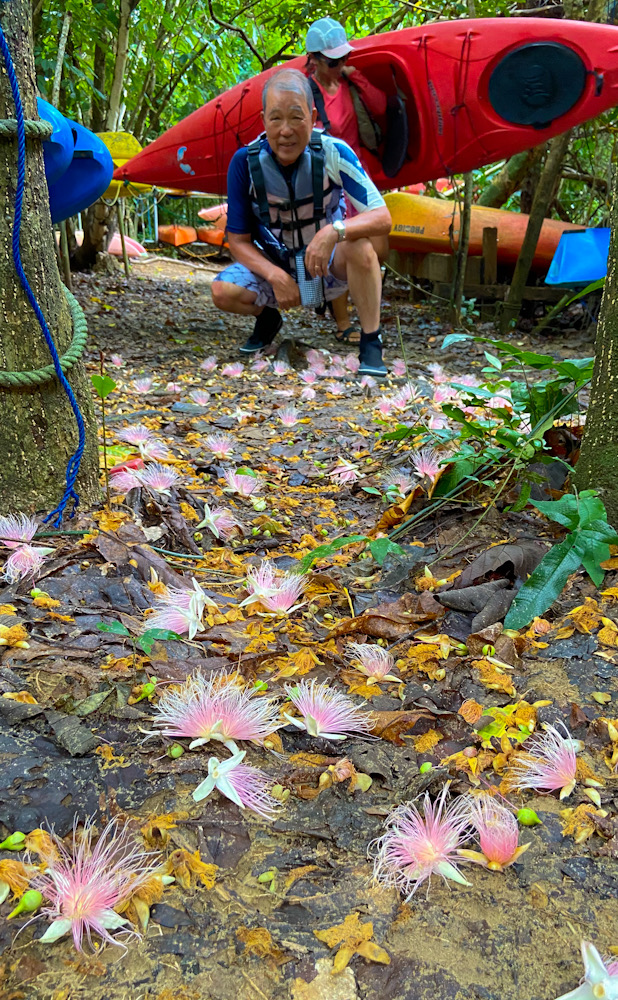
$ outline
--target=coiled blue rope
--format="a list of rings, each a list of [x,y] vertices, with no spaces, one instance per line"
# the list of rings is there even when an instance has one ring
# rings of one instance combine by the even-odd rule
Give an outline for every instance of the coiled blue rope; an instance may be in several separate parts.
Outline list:
[[[20,238],[25,181],[26,153],[24,117],[18,83],[9,49],[0,24],[0,48],[4,61],[16,111],[18,152],[18,170],[12,240],[12,252],[14,264],[17,275],[41,328],[51,355],[56,374],[68,398],[76,420],[78,429],[78,447],[68,461],[66,471],[66,486],[62,497],[56,508],[50,512],[44,520],[46,522],[54,518],[53,525],[59,527],[68,501],[73,499],[73,507],[69,516],[73,517],[80,499],[74,488],[85,446],[85,427],[83,418],[73,391],[62,370],[58,353],[52,335],[23,269],[20,250]]]

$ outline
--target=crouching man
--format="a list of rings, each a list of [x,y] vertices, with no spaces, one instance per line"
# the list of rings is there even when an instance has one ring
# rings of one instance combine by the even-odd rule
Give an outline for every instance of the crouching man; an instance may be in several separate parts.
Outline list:
[[[316,117],[310,84],[302,72],[284,69],[271,76],[263,90],[264,135],[234,154],[228,172],[228,239],[234,263],[222,271],[211,285],[214,305],[225,312],[256,317],[253,333],[240,350],[249,355],[271,344],[282,325],[281,312],[303,304],[311,307],[337,298],[348,288],[361,324],[359,373],[383,377],[387,373],[382,357],[380,314],[382,283],[380,265],[370,238],[387,235],[391,227],[390,214],[380,193],[364,170],[352,149],[343,141],[313,130]],[[344,221],[342,210],[343,192],[359,214]]]

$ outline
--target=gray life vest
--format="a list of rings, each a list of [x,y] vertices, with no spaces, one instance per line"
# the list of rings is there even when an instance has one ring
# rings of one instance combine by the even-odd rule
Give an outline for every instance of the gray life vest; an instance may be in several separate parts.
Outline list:
[[[250,194],[253,211],[257,219],[291,250],[301,249],[309,244],[317,231],[324,226],[344,217],[341,206],[342,188],[331,180],[327,174],[322,143],[322,133],[313,130],[310,142],[297,162],[295,170],[290,180],[286,179],[272,154],[266,146],[265,133],[248,145],[248,162],[251,185]]]

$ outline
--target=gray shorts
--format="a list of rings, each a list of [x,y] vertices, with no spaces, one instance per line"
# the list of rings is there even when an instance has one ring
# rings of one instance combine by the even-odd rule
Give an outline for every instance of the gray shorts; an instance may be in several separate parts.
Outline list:
[[[255,305],[259,307],[266,306],[277,308],[277,304],[272,287],[268,281],[252,272],[242,264],[234,262],[217,275],[214,281],[223,281],[249,290],[256,293]],[[335,277],[330,272],[324,279],[324,293],[326,301],[331,301],[340,297],[348,288],[347,281]]]

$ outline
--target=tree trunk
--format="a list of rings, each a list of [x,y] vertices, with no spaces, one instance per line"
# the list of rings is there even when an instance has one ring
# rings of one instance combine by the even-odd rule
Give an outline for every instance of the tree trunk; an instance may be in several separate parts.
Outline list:
[[[107,130],[115,130],[117,126],[119,113],[122,102],[124,75],[128,56],[130,27],[129,22],[132,9],[130,0],[120,0],[120,12],[116,45],[116,51],[113,77],[108,106],[106,126]]]
[[[51,94],[50,103],[57,107],[59,99],[62,76],[64,56],[65,52],[71,24],[72,16],[71,12],[66,12],[63,17],[62,25],[58,45],[58,49],[55,69]]]
[[[596,352],[589,404],[580,457],[575,468],[574,481],[578,489],[594,488],[598,491],[608,513],[608,521],[618,530],[618,431],[618,191],[615,183],[613,193],[611,217],[611,234],[607,274],[601,306],[596,339]]]
[[[478,200],[478,204],[485,207],[500,208],[520,186],[522,181],[531,168],[537,164],[545,148],[544,144],[512,156],[507,162],[500,172],[485,189]]]
[[[93,59],[93,78],[94,90],[92,95],[91,128],[95,133],[103,131],[105,126],[106,112],[106,104],[105,99],[100,96],[95,91],[105,94],[106,80],[106,50],[104,46],[99,44],[95,44]]]
[[[47,511],[56,506],[65,489],[65,464],[77,445],[77,429],[66,395],[56,379],[37,387],[0,389],[0,508],[4,511]],[[0,369],[7,371],[33,370],[50,364],[50,356],[41,330],[16,276],[11,254],[11,244],[17,170],[17,141],[0,140],[0,333]],[[60,355],[66,350],[72,338],[72,323],[57,268],[40,140],[27,140],[27,181],[22,224],[21,246],[24,269],[47,321]],[[36,118],[36,95],[30,3],[26,0],[14,0],[0,8],[0,15],[17,74],[26,118]],[[97,435],[90,388],[81,362],[67,373],[86,423],[87,441],[76,489],[85,505],[99,498]],[[0,72],[0,118],[14,118],[15,111],[4,67]]]
[[[508,298],[505,302],[501,318],[501,332],[505,333],[519,314],[526,284],[544,219],[549,205],[554,195],[556,181],[559,177],[571,134],[570,131],[556,137],[551,141],[548,156],[542,172],[531,209],[527,228],[508,293]]]
[[[463,199],[460,203],[459,214],[459,235],[458,246],[455,258],[455,266],[451,294],[451,317],[454,324],[459,325],[461,321],[461,312],[464,295],[466,269],[468,256],[473,190],[473,172],[466,172],[464,176],[464,184]]]

